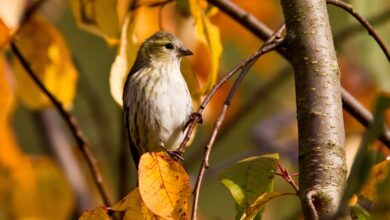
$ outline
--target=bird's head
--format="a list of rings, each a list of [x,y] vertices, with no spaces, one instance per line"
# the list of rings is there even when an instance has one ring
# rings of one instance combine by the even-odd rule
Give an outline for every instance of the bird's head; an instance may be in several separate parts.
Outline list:
[[[172,62],[179,61],[184,56],[194,55],[190,50],[184,47],[182,42],[177,38],[171,34],[163,31],[157,32],[147,39],[144,42],[139,49],[138,56],[140,56],[144,59],[148,59],[152,62]]]

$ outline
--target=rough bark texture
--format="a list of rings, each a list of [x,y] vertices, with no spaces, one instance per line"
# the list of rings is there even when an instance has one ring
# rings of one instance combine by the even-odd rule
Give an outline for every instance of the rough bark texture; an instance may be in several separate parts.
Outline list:
[[[294,68],[295,76],[297,113],[299,132],[299,153],[300,195],[304,214],[306,219],[314,219],[317,213],[320,219],[329,219],[336,214],[346,180],[347,169],[345,159],[345,136],[342,112],[340,77],[339,67],[337,63],[325,0],[281,0],[287,28],[288,47]]]

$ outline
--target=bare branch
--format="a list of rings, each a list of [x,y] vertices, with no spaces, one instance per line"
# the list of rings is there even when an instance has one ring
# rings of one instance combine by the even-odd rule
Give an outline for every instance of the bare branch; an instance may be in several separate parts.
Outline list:
[[[241,72],[235,81],[228,94],[224,102],[224,104],[220,112],[217,120],[214,125],[214,127],[208,142],[205,147],[205,151],[202,164],[199,171],[194,191],[194,195],[192,212],[191,219],[196,220],[196,215],[198,207],[198,204],[200,189],[206,169],[209,167],[209,157],[213,146],[219,131],[222,125],[227,110],[235,93],[237,90],[240,83],[246,75],[250,69],[259,57],[281,46],[284,42],[280,37],[281,32],[284,30],[285,26],[283,24],[269,39],[268,41],[264,43],[260,49],[254,54],[257,56],[251,56],[247,58],[240,69],[242,69]],[[215,92],[218,88],[214,87],[214,92],[210,92],[207,100],[209,100]],[[204,109],[208,101],[204,101],[200,107]],[[252,57],[252,59],[248,59]]]
[[[249,30],[252,33],[261,39],[266,40],[272,34],[272,30],[265,25],[259,21],[253,16],[232,2],[225,0],[206,0],[210,3],[217,7],[222,11]],[[367,128],[366,122],[372,123],[372,114],[353,97],[349,92],[342,88],[341,93],[343,105],[344,109],[354,117],[358,121]],[[385,133],[379,138],[386,147],[390,149],[390,130],[386,129]],[[284,58],[290,61],[291,60],[287,52],[283,47],[277,50]],[[368,115],[361,114],[361,109],[363,109],[369,113]]]
[[[299,188],[289,171],[288,172],[287,168],[283,168],[279,162],[278,164],[278,169],[279,169],[281,173],[280,175],[286,182],[292,186],[296,193],[296,195],[299,195]]]
[[[216,143],[221,140],[239,123],[242,116],[246,115],[254,109],[258,105],[260,101],[265,99],[271,94],[270,91],[274,91],[276,88],[281,86],[286,81],[291,78],[287,73],[288,71],[292,71],[290,66],[284,68],[271,79],[262,86],[260,87],[249,97],[247,102],[241,106],[239,108],[234,115],[224,126],[220,131]],[[198,145],[193,147],[194,151],[189,155],[187,157],[184,162],[188,165],[192,165],[196,164],[195,161],[199,159],[203,153],[203,148],[199,146],[204,146],[208,143],[206,139],[199,142],[202,142]],[[218,145],[215,145],[216,148]]]
[[[264,51],[264,52],[260,49],[242,61],[236,66],[226,74],[223,77],[216,85],[214,85],[212,89],[207,95],[202,102],[196,114],[200,116],[211,99],[221,86],[225,83],[236,73],[243,68],[251,63],[253,64],[263,53],[269,51]],[[187,143],[190,139],[192,133],[196,123],[200,122],[197,117],[188,124],[187,128],[187,132],[178,150],[178,151],[183,152]],[[281,33],[284,29],[284,24],[275,33],[270,35],[269,39],[272,39],[272,42],[278,40],[278,47],[282,45],[279,38]],[[270,48],[273,50],[279,48],[273,48],[270,40],[267,46],[266,42],[263,46],[267,47],[262,50],[268,50]]]
[[[316,208],[316,207],[313,202],[316,198],[317,195],[318,197],[318,192],[313,190],[310,190],[306,195],[307,206],[309,207],[311,215],[311,217],[310,219],[314,220],[318,220],[319,218]]]
[[[360,23],[358,24],[354,24],[347,27],[334,35],[334,39],[337,49],[337,45],[341,42],[342,42],[351,36],[366,29],[362,28],[361,24]],[[384,23],[390,19],[390,9],[387,9],[367,19],[369,23],[373,25],[374,26],[380,25]]]
[[[47,97],[53,104],[65,121],[69,128],[77,143],[79,148],[83,154],[85,158],[93,176],[96,185],[104,203],[105,206],[110,206],[109,198],[108,193],[104,185],[104,181],[100,170],[97,164],[97,161],[93,155],[90,149],[87,141],[79,127],[76,118],[66,111],[63,106],[45,86],[40,80],[34,72],[30,66],[28,62],[21,53],[13,41],[11,44],[11,48],[14,53],[21,63],[23,67],[29,75],[39,88]]]
[[[389,61],[390,61],[390,53],[386,47],[386,46],[383,41],[370,24],[369,22],[358,13],[354,11],[353,7],[349,4],[343,1],[339,0],[327,0],[328,5],[329,4],[334,5],[343,9],[353,16],[354,18],[358,20],[361,25],[365,27],[365,28],[378,44]]]

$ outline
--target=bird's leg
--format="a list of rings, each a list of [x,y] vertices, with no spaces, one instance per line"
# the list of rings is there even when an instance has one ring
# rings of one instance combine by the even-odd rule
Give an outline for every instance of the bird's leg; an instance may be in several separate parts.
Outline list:
[[[183,131],[185,131],[191,123],[193,121],[195,121],[201,124],[203,123],[203,121],[202,114],[198,112],[193,112],[189,117],[189,118],[185,124],[183,128]]]
[[[182,153],[180,150],[168,150],[165,146],[163,142],[160,142],[160,147],[174,159],[177,161],[184,161],[184,158],[182,156],[183,151]]]

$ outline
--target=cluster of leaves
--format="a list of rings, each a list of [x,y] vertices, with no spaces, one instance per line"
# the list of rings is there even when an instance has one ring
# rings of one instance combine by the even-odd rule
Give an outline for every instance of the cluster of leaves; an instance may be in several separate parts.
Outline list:
[[[389,181],[390,177],[389,166],[390,168],[390,160],[386,160],[380,159],[378,152],[374,148],[374,142],[384,131],[385,112],[390,106],[390,97],[384,96],[379,96],[375,110],[375,117],[373,122],[365,134],[362,141],[350,173],[346,189],[344,194],[343,203],[346,204],[348,200],[348,206],[351,207],[351,215],[359,219],[368,219],[372,216],[380,215],[390,217],[390,212],[380,209],[381,206],[388,205],[389,201],[387,197],[380,194],[378,200],[378,192],[387,188],[382,186]]]
[[[11,1],[1,6],[2,14],[0,21],[0,92],[1,96],[0,103],[0,148],[1,152],[0,159],[0,219],[43,218],[67,219],[74,208],[74,196],[72,189],[58,164],[48,156],[30,156],[21,151],[12,129],[12,117],[18,100],[31,110],[40,110],[52,105],[29,77],[17,59],[7,60],[4,54],[7,44],[17,35],[18,39],[15,43],[20,49],[24,55],[31,63],[39,78],[67,109],[71,107],[75,94],[76,83],[78,74],[72,62],[71,57],[63,37],[51,23],[41,16],[37,15],[32,16],[27,23],[20,27],[20,23],[25,7],[22,1]]]
[[[218,75],[219,61],[222,51],[222,46],[220,40],[219,29],[210,22],[210,17],[214,15],[218,10],[209,6],[205,0],[183,0],[175,2],[169,0],[149,1],[145,0],[137,1],[133,0],[85,1],[74,0],[70,2],[79,27],[104,38],[108,44],[117,46],[118,50],[117,55],[111,69],[110,78],[110,87],[111,93],[115,101],[122,106],[122,97],[124,82],[128,72],[135,59],[137,50],[140,45],[144,40],[155,32],[162,29],[171,32],[180,37],[188,47],[195,48],[195,56],[200,56],[208,58],[206,72],[200,73],[196,70],[200,82],[203,86],[199,88],[198,80],[192,73],[197,65],[193,62],[196,58],[191,59],[189,64],[184,65],[192,68],[183,68],[183,74],[195,99],[198,100],[200,94],[206,93],[216,81]],[[171,19],[163,19],[168,16]],[[175,15],[175,19],[171,18]]]
[[[8,1],[5,7],[0,8],[0,48],[3,52],[0,56],[0,149],[0,219],[19,218],[30,218],[67,219],[74,206],[74,197],[70,186],[57,164],[47,156],[32,157],[21,152],[12,130],[11,121],[17,99],[30,110],[42,110],[52,105],[26,73],[24,69],[17,59],[6,59],[4,52],[8,43],[13,41],[30,63],[32,68],[44,85],[67,109],[71,109],[75,97],[78,74],[65,41],[61,34],[54,25],[44,17],[34,13],[26,22],[22,22],[25,11],[25,1]],[[183,72],[195,102],[199,102],[200,96],[208,92],[217,79],[222,48],[219,30],[209,19],[217,13],[216,9],[207,4],[206,0],[155,0],[99,0],[91,1],[71,0],[70,4],[78,25],[83,29],[105,39],[108,45],[117,47],[117,54],[110,73],[110,87],[113,98],[121,105],[124,80],[135,58],[137,50],[141,42],[156,31],[163,29],[172,32],[184,41],[195,53],[195,57],[184,61]],[[139,167],[138,186],[113,207],[100,207],[84,213],[79,219],[110,219],[115,212],[122,212],[124,219],[188,219],[190,191],[189,177],[181,165],[164,153],[148,153],[142,156]],[[351,174],[345,198],[352,210],[352,215],[364,219],[374,216],[390,215],[388,211],[388,186],[390,179],[388,174],[389,160],[379,162],[371,143],[382,132],[384,119],[379,117],[375,121],[362,145]],[[230,192],[237,206],[236,219],[249,219],[260,218],[265,204],[272,199],[289,193],[274,192],[274,179],[279,156],[274,154],[248,158],[238,162],[223,172],[221,176],[221,182]],[[379,102],[376,115],[380,117],[389,106],[389,99],[383,97]],[[367,206],[367,201],[378,206]],[[24,209],[19,209],[22,204]]]
[[[219,58],[222,52],[219,29],[210,22],[210,18],[217,12],[203,0],[185,0],[174,3],[170,1],[101,0],[93,1],[71,0],[70,4],[78,25],[85,30],[104,38],[110,46],[116,46],[118,50],[117,56],[112,66],[110,81],[112,96],[120,104],[125,77],[135,58],[137,50],[141,42],[156,31],[169,27],[169,31],[174,32],[195,49],[202,52],[202,56],[209,59],[207,69],[199,79],[192,73],[194,65],[193,60],[183,71],[195,100],[199,100],[201,94],[207,92],[216,81],[219,65]],[[0,94],[5,98],[1,98],[0,139],[0,148],[3,152],[0,157],[0,173],[1,177],[0,188],[1,201],[6,201],[3,218],[29,216],[50,216],[50,213],[56,213],[56,219],[66,219],[75,203],[69,184],[56,163],[50,157],[34,158],[24,154],[20,149],[12,131],[11,121],[15,106],[16,98],[29,109],[38,111],[53,105],[26,72],[19,60],[14,57],[9,61],[1,54],[0,61]],[[1,7],[0,32],[0,49],[6,53],[8,43],[13,42],[30,64],[32,69],[43,84],[65,108],[71,109],[76,93],[78,74],[63,36],[54,25],[44,17],[36,13],[25,19],[24,15],[29,9],[27,0],[9,2]],[[30,211],[18,212],[16,206],[22,201],[27,204],[35,204]],[[172,16],[174,13],[177,17],[173,23],[160,24],[163,16]],[[65,183],[52,188],[42,188],[42,185],[56,182]],[[56,205],[58,200],[50,201],[57,197],[61,197],[61,205]],[[13,192],[7,192],[7,188],[12,188]],[[21,195],[31,195],[26,197],[22,200]],[[40,196],[42,194],[48,195],[48,198]],[[55,192],[57,196],[49,196]],[[37,203],[37,199],[43,202]],[[201,89],[199,83],[203,84]],[[12,185],[16,187],[7,187]]]
[[[86,211],[80,218],[80,220],[107,219],[111,219],[110,216],[116,212],[124,212],[124,219],[188,219],[188,208],[190,192],[190,188],[189,177],[180,163],[171,158],[167,153],[163,152],[156,153],[146,153],[140,158],[138,177],[138,186],[124,198],[112,207],[98,207],[90,211]]]

